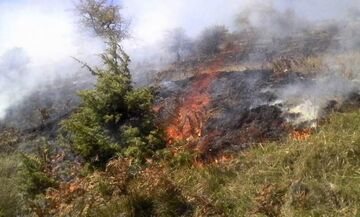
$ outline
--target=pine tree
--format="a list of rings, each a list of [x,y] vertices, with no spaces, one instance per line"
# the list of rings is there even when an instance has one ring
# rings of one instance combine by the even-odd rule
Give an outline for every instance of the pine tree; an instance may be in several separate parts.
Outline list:
[[[79,93],[83,103],[79,110],[75,113],[67,120],[62,123],[63,128],[70,139],[76,151],[86,160],[96,166],[103,166],[108,160],[116,155],[131,156],[135,158],[138,162],[142,162],[147,158],[152,156],[156,150],[162,148],[164,144],[163,140],[162,131],[156,127],[152,110],[154,98],[152,88],[147,88],[135,89],[132,84],[132,79],[128,66],[130,61],[129,57],[122,48],[121,43],[127,35],[127,25],[121,15],[119,6],[113,4],[109,4],[106,0],[82,0],[78,6],[78,10],[86,27],[92,29],[96,35],[102,39],[106,45],[106,50],[100,55],[104,66],[93,68],[86,63],[80,62],[98,79],[95,88],[91,90],[86,90]]]

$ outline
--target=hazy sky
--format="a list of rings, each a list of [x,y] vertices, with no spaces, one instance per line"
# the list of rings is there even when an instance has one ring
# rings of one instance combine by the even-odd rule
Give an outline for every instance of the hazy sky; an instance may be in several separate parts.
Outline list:
[[[349,8],[357,5],[355,0],[253,0],[121,0],[123,7],[123,13],[131,22],[132,39],[125,44],[130,49],[159,41],[167,30],[180,26],[185,28],[190,36],[196,36],[204,27],[216,24],[225,24],[229,26],[233,24],[234,16],[243,8],[251,4],[261,3],[272,4],[276,7],[282,9],[290,7],[295,9],[301,16],[309,18],[320,19],[331,17],[337,17]],[[70,55],[75,55],[89,49],[91,43],[87,43],[77,34],[78,27],[76,23],[75,13],[72,9],[72,3],[76,0],[0,0],[0,54],[13,47],[23,47],[33,59],[41,61],[58,61]]]
[[[8,106],[19,100],[46,78],[75,72],[80,68],[72,61],[71,56],[87,60],[102,49],[102,45],[95,39],[84,34],[79,27],[73,5],[76,0],[0,0],[0,118]],[[205,27],[216,24],[224,24],[230,27],[233,25],[234,16],[242,10],[252,4],[272,4],[279,9],[294,8],[299,15],[308,19],[343,18],[348,8],[359,7],[359,0],[116,0],[121,2],[123,6],[122,12],[131,22],[130,30],[132,38],[125,43],[126,51],[134,58],[147,55],[153,51],[148,48],[160,48],[152,44],[161,41],[165,32],[176,27],[183,27],[190,36],[195,36]],[[17,58],[22,58],[26,57],[27,61],[18,61]],[[12,67],[14,63],[24,65],[17,67]]]
[[[151,42],[158,40],[166,30],[178,26],[184,27],[190,35],[196,35],[206,26],[217,24],[225,24],[229,26],[233,25],[234,21],[234,16],[240,12],[244,8],[250,5],[265,4],[272,5],[280,10],[288,8],[293,8],[299,15],[308,19],[313,19],[318,20],[338,17],[343,16],[347,9],[356,6],[360,6],[360,0],[145,0],[122,0],[122,2],[126,16],[132,20],[132,28],[134,37],[139,40]]]

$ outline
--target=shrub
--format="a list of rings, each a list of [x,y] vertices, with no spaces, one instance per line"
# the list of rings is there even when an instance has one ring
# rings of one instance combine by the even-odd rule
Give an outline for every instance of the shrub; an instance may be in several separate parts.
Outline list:
[[[214,55],[220,52],[220,47],[223,42],[225,42],[228,32],[227,28],[224,26],[213,26],[215,27],[208,28],[203,31],[197,44],[197,50],[200,55],[211,56],[209,55]]]
[[[30,199],[34,199],[38,195],[43,193],[50,187],[56,187],[57,183],[51,173],[52,168],[51,163],[51,154],[52,149],[50,148],[49,144],[45,143],[41,143],[37,148],[36,152],[32,154],[24,154],[26,153],[21,154],[22,166],[21,175],[21,179],[22,189],[25,194],[26,198]]]
[[[122,17],[119,13],[118,7],[100,0],[84,0],[79,6],[79,10],[82,16],[84,23],[94,31],[96,35],[102,38],[108,47],[105,52],[101,54],[104,66],[103,68],[92,68],[85,63],[81,63],[90,70],[97,79],[96,89],[83,91],[79,94],[83,102],[83,104],[78,111],[62,124],[63,128],[67,133],[76,151],[94,166],[105,166],[109,159],[117,155],[125,155],[134,157],[139,162],[143,162],[146,158],[151,156],[155,150],[163,146],[161,131],[155,126],[152,111],[152,106],[154,99],[152,90],[147,88],[139,89],[135,89],[132,85],[132,79],[128,67],[130,59],[123,50],[120,43],[126,34],[126,31]]]
[[[45,164],[39,157],[30,155],[22,155],[24,168],[23,180],[22,185],[23,183],[24,190],[30,198],[32,198],[39,194],[44,193],[47,188],[56,186],[56,182],[55,181],[47,172],[45,166]]]

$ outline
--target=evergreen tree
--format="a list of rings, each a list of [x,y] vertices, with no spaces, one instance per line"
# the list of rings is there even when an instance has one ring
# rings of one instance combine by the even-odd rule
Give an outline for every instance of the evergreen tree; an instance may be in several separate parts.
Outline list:
[[[79,93],[83,103],[79,110],[71,116],[68,120],[64,121],[62,125],[69,137],[76,151],[86,160],[96,166],[103,166],[108,160],[116,155],[132,156],[139,162],[143,162],[146,158],[151,157],[153,153],[164,145],[162,131],[158,129],[154,123],[154,116],[152,112],[152,107],[154,99],[153,92],[150,88],[135,89],[132,85],[131,75],[128,66],[130,61],[129,57],[122,48],[121,43],[123,39],[127,36],[127,24],[119,13],[120,9],[117,5],[110,4],[105,0],[82,0],[78,6],[78,10],[86,27],[90,27],[95,33],[99,37],[103,40],[106,45],[106,50],[101,55],[104,66],[93,68],[86,63],[81,62],[97,79],[97,83],[94,89],[83,91]]]

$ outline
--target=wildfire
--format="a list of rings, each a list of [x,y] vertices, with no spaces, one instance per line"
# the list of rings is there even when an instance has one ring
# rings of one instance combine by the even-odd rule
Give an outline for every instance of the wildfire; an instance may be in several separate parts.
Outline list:
[[[211,102],[211,98],[208,92],[212,81],[215,79],[222,64],[221,59],[215,59],[209,67],[201,69],[200,70],[198,80],[194,82],[185,96],[181,100],[181,104],[178,108],[176,118],[169,125],[166,130],[169,139],[169,143],[176,140],[187,140],[193,137],[201,137],[202,135],[203,121],[206,115],[205,109],[207,105]]]
[[[207,165],[212,164],[225,164],[233,160],[234,158],[235,157],[229,154],[221,154],[221,155],[209,158],[210,159],[196,159],[193,161],[193,165],[198,168],[203,168]]]
[[[293,138],[298,141],[302,141],[306,140],[311,136],[312,132],[312,130],[310,129],[306,129],[302,130],[294,130],[291,134],[292,138]]]
[[[233,158],[233,156],[227,154],[223,154],[225,155],[222,155],[216,158],[214,161],[216,164],[220,164],[228,162],[232,160]]]
[[[176,120],[173,121],[167,129],[166,131],[169,137],[170,138],[175,140],[182,139],[186,139],[193,135],[201,136],[202,132],[202,121],[205,115],[205,108],[210,102],[210,98],[206,91],[212,80],[212,76],[208,76],[199,81],[194,83],[192,89],[188,95],[183,98],[183,103],[178,109],[178,114]]]

